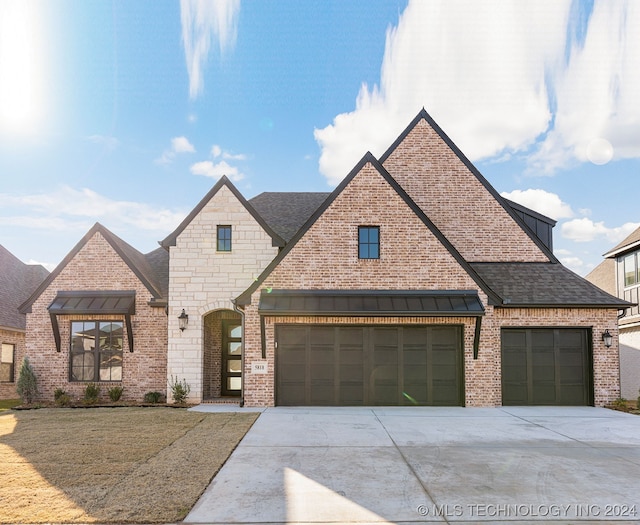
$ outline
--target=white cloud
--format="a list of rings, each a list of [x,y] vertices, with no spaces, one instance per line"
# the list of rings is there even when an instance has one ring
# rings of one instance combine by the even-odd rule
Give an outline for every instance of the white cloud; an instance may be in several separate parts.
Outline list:
[[[610,159],[640,157],[640,105],[636,99],[640,90],[640,48],[636,38],[640,30],[640,3],[636,2],[596,0],[583,43],[573,45],[567,67],[558,73],[555,83],[555,90],[558,108],[553,128],[530,160],[530,170],[552,175],[558,169],[580,162],[606,163]]]
[[[501,196],[525,206],[551,218],[556,220],[573,217],[575,215],[569,204],[563,202],[557,194],[551,193],[541,189],[528,189],[526,190],[515,190],[511,192],[502,192]]]
[[[234,154],[227,152],[223,152],[223,158],[229,160],[243,161],[247,159],[247,156],[244,154]]]
[[[231,166],[224,160],[216,164],[210,161],[204,161],[193,164],[190,169],[191,173],[218,179],[224,175],[233,181],[238,181],[243,179],[244,175],[239,171],[237,167]]]
[[[212,42],[215,38],[221,54],[225,53],[227,49],[233,47],[236,42],[238,18],[240,7],[240,0],[180,0],[182,37],[189,80],[189,93],[191,99],[195,99],[201,94],[204,87],[203,68],[207,61]]]
[[[565,257],[560,257],[560,261],[563,265],[567,267],[576,273],[580,274],[585,269],[585,265],[584,261],[577,257],[573,256],[569,256]]]
[[[32,259],[29,259],[26,263],[26,264],[31,265],[40,265],[47,269],[50,272],[54,270],[56,266],[56,264],[36,261]]]
[[[107,150],[115,150],[119,145],[119,140],[116,138],[111,136],[97,135],[91,135],[86,138],[89,142],[100,145],[104,146]]]
[[[584,218],[576,219],[566,222],[561,225],[561,235],[565,238],[577,242],[590,242],[599,239],[605,239],[612,244],[620,242],[632,232],[640,226],[640,223],[626,223],[619,227],[611,228],[606,227],[603,221],[599,222],[593,222],[590,218]]]
[[[163,152],[161,156],[155,160],[155,163],[162,165],[172,163],[178,153],[195,153],[195,147],[191,144],[187,138],[183,136],[171,138],[171,147]]]
[[[222,154],[222,150],[220,146],[218,145],[213,145],[211,149],[211,155],[213,158],[217,158],[218,157]]]
[[[95,221],[101,222],[111,229],[120,230],[133,228],[141,230],[165,233],[172,230],[184,217],[184,213],[165,209],[158,209],[147,204],[129,201],[116,201],[87,188],[77,190],[66,185],[57,190],[48,193],[25,195],[0,194],[0,206],[5,214],[0,218],[0,225],[12,225],[32,229],[55,231],[87,231]],[[20,210],[20,215],[10,215],[13,208]]]
[[[355,111],[336,116],[332,125],[315,130],[315,137],[321,148],[320,170],[331,184],[336,184],[368,150],[379,156],[423,105],[468,157],[473,160],[503,154],[506,150],[517,151],[529,146],[537,136],[546,130],[551,119],[546,86],[547,74],[558,66],[564,44],[570,2],[553,0],[534,2],[491,0],[480,2],[473,0],[410,0],[397,25],[388,30],[379,86],[369,87],[364,83],[358,93]]]
[[[189,152],[191,153],[195,152],[195,148],[189,141],[185,136],[181,136],[179,137],[175,137],[171,139],[172,149],[174,151],[177,153],[185,153]]]

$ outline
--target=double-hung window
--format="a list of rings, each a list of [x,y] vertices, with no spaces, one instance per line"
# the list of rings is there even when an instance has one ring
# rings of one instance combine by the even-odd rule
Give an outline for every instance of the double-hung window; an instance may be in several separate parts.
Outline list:
[[[379,259],[380,255],[380,230],[379,226],[359,226],[358,231],[358,255],[359,259]]]
[[[107,381],[122,381],[123,337],[123,321],[71,321],[70,363],[70,381],[102,382]]]
[[[15,349],[15,345],[13,344],[2,343],[0,357],[0,382],[14,382],[14,369]]]
[[[224,252],[230,252],[232,248],[232,230],[231,226],[219,225],[217,228],[217,251]]]

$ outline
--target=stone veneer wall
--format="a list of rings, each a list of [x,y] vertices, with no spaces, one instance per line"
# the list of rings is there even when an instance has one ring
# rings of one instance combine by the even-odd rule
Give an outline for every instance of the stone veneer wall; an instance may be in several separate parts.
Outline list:
[[[464,257],[468,262],[547,262],[548,258],[440,137],[423,118],[417,124],[384,162],[384,166],[395,179]]]
[[[169,317],[168,364],[168,374],[186,380],[191,387],[190,400],[196,402],[203,399],[204,368],[204,318],[210,311],[233,308],[232,299],[241,294],[273,259],[277,254],[278,248],[272,246],[272,240],[226,185],[219,190],[177,238],[175,246],[170,247]],[[217,225],[232,225],[232,252],[218,252],[216,249]],[[184,332],[179,331],[177,318],[184,308],[189,317],[188,326]],[[213,388],[210,381],[208,388]]]
[[[97,232],[80,250],[33,304],[31,313],[27,314],[26,348],[17,354],[17,362],[21,362],[24,355],[28,355],[37,375],[41,400],[53,400],[53,393],[56,388],[62,388],[73,397],[82,397],[86,382],[69,382],[69,358],[70,320],[124,320],[124,316],[111,315],[107,316],[58,316],[61,338],[61,352],[56,351],[51,322],[47,308],[59,291],[88,290],[136,290],[136,313],[132,317],[134,341],[134,353],[129,352],[126,334],[123,352],[123,378],[121,382],[100,382],[101,396],[107,399],[107,391],[111,386],[120,385],[124,387],[123,399],[141,400],[146,392],[153,391],[167,392],[166,349],[167,345],[166,316],[164,308],[153,308],[148,305],[153,296],[101,235]]]
[[[14,382],[4,382],[0,381],[0,399],[16,399],[19,397],[16,392],[16,386],[22,362],[18,360],[18,355],[22,355],[24,352],[25,336],[24,332],[4,329],[0,328],[0,343],[11,344],[15,345],[14,362]]]

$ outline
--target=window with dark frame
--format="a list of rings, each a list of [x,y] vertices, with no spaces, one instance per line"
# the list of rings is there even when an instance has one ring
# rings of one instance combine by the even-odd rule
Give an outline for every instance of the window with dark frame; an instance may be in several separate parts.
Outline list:
[[[14,370],[15,348],[15,344],[2,343],[0,357],[0,382],[14,382]]]
[[[640,282],[640,270],[638,262],[638,253],[634,252],[624,257],[623,263],[624,267],[624,282],[625,286],[632,286]]]
[[[70,362],[70,381],[103,382],[122,381],[122,368],[124,327],[122,321],[71,321]]]
[[[232,230],[231,226],[222,226],[218,225],[217,228],[217,251],[230,252],[232,245]]]
[[[379,226],[359,226],[358,231],[358,255],[359,259],[379,259],[380,255],[380,239]]]

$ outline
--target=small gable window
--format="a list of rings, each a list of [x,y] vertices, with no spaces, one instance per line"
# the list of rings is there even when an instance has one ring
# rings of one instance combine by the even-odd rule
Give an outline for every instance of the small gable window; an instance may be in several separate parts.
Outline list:
[[[217,251],[227,252],[231,252],[232,242],[232,231],[231,226],[222,226],[218,225],[217,228]]]
[[[358,231],[358,257],[361,259],[379,259],[380,249],[380,237],[379,226],[359,226]]]

